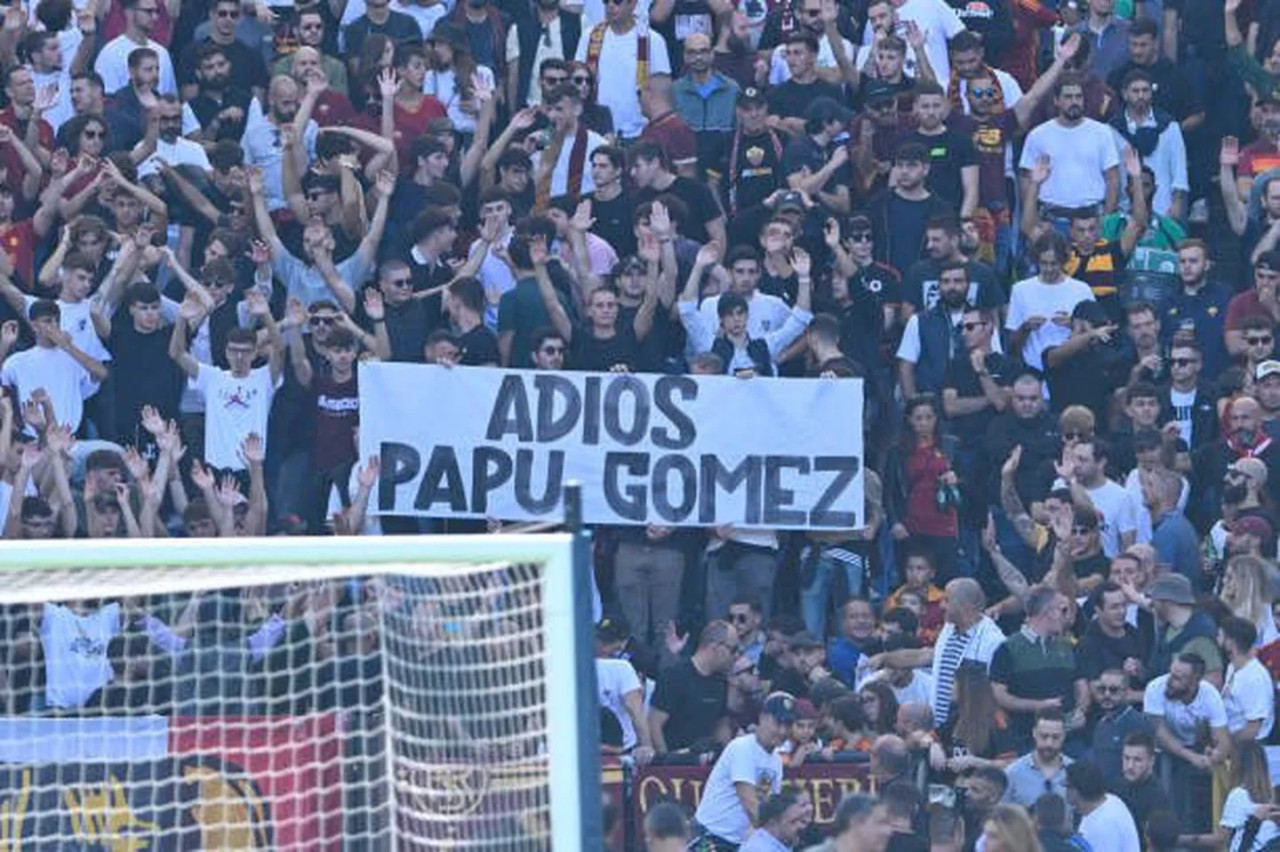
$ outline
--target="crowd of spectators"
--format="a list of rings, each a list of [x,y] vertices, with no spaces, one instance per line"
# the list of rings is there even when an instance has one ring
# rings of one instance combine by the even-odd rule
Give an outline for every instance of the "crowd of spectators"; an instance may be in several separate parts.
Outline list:
[[[646,526],[596,529],[599,675],[606,744],[636,761],[706,762],[711,776],[696,815],[660,808],[645,829],[650,849],[786,849],[814,842],[836,850],[1260,849],[1280,833],[1267,749],[1274,733],[1280,500],[1280,16],[1274,0],[1062,0],[335,0],[284,6],[226,0],[42,0],[5,6],[0,24],[0,465],[6,539],[498,532],[504,523],[372,515],[379,458],[358,458],[359,364],[372,360],[530,369],[730,374],[755,381],[862,379],[866,418],[828,427],[864,437],[866,526],[841,532]],[[6,611],[3,666],[7,713],[193,709],[228,695],[162,688],[188,672],[239,671],[237,712],[301,712],[357,700],[387,592],[358,582],[151,601],[81,600]],[[783,786],[788,766],[866,761],[879,798],[850,797],[827,839],[812,825],[812,802]]]

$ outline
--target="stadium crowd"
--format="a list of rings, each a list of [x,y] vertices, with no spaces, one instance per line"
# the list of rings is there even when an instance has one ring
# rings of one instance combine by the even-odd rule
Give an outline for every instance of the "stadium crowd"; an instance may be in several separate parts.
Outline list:
[[[865,382],[865,422],[827,425],[864,434],[866,527],[832,532],[646,526],[596,529],[598,671],[605,745],[636,762],[704,763],[710,772],[697,813],[654,807],[642,830],[649,850],[1143,850],[1280,848],[1280,811],[1270,759],[1279,671],[1280,368],[1280,5],[1274,0],[1015,0],[331,0],[295,7],[225,0],[44,0],[6,5],[0,22],[0,385],[0,509],[6,539],[499,532],[504,523],[375,516],[368,510],[380,460],[358,458],[359,363],[372,360],[545,370],[676,372]],[[375,703],[358,688],[381,677],[369,643],[389,593],[371,585],[320,583],[235,595],[69,602],[9,610],[3,620],[6,713],[189,712],[208,699],[253,714]],[[828,837],[813,821],[813,802],[786,783],[787,768],[815,762],[866,764],[875,791],[841,802]],[[237,694],[159,691],[177,672],[238,671]],[[424,640],[457,613],[414,612]],[[508,738],[540,725],[513,713]]]

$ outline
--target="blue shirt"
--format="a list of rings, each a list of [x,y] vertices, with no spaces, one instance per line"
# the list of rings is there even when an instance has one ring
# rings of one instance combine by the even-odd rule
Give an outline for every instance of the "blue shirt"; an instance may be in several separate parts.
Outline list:
[[[1201,571],[1199,541],[1194,528],[1181,512],[1174,510],[1161,517],[1153,526],[1151,544],[1157,552],[1158,561],[1169,564],[1175,572],[1183,575],[1195,582]]]

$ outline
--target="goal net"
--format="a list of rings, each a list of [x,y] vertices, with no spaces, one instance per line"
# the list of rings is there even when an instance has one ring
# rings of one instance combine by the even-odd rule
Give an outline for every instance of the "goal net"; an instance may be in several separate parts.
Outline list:
[[[5,543],[0,546],[0,675],[0,850],[582,850],[580,781],[571,536],[543,536],[96,542],[82,546]]]

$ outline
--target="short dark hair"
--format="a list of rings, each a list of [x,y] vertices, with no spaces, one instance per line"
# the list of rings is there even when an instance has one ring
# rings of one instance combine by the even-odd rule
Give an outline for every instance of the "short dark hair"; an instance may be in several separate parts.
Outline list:
[[[1066,832],[1068,827],[1068,810],[1066,800],[1060,795],[1053,792],[1046,792],[1038,797],[1033,806],[1033,815],[1038,826],[1041,830],[1060,835]]]
[[[1158,26],[1154,19],[1143,16],[1134,18],[1130,23],[1129,32],[1129,37],[1140,36],[1156,36],[1158,33]]]
[[[639,160],[656,161],[666,170],[670,170],[670,160],[664,148],[658,143],[651,141],[639,141],[628,149],[628,156],[629,162],[634,163]]]
[[[917,162],[927,164],[931,162],[929,153],[925,146],[917,142],[907,141],[898,145],[894,152],[894,163],[912,163]]]
[[[1102,772],[1096,763],[1090,760],[1079,760],[1066,767],[1067,781],[1068,785],[1087,801],[1096,801],[1106,795],[1106,787]]]
[[[531,350],[535,351],[539,349],[549,340],[559,340],[563,342],[567,342],[562,334],[549,326],[543,326],[535,330],[531,336]]]
[[[52,318],[56,320],[60,320],[61,313],[59,305],[54,300],[48,299],[38,299],[29,307],[28,316],[31,321],[35,321],[43,318]]]
[[[877,798],[861,793],[851,793],[842,799],[836,809],[834,818],[833,837],[845,832],[853,825],[865,819],[878,804]]]
[[[591,157],[599,156],[603,156],[607,158],[613,167],[621,169],[625,167],[626,163],[626,153],[621,147],[613,145],[602,145],[592,151]]]
[[[785,44],[789,46],[793,44],[803,44],[816,54],[819,50],[819,44],[817,38],[811,34],[798,30],[791,33],[785,40]]]
[[[441,209],[429,207],[415,217],[410,234],[411,240],[415,244],[427,239],[445,227],[453,227],[453,219]]]
[[[771,823],[783,817],[789,809],[798,802],[798,797],[794,791],[789,789],[783,789],[778,793],[770,796],[759,805],[756,823],[760,825]]]
[[[678,839],[687,840],[689,835],[689,823],[683,808],[677,802],[668,801],[657,804],[646,812],[644,819],[644,827],[648,835],[654,839]]]
[[[1150,813],[1145,828],[1146,839],[1150,842],[1149,848],[1156,852],[1173,849],[1177,843],[1178,837],[1183,833],[1182,824],[1178,816],[1168,810],[1161,809]]]
[[[139,47],[131,50],[127,57],[127,65],[128,69],[132,70],[140,66],[143,61],[147,59],[151,59],[159,62],[159,57],[157,51],[149,47]]]
[[[1134,730],[1125,736],[1123,743],[1123,747],[1132,747],[1143,748],[1152,753],[1156,751],[1156,743],[1153,734],[1145,730]]]
[[[1194,674],[1198,677],[1203,677],[1206,670],[1206,661],[1200,654],[1193,652],[1185,652],[1177,655],[1175,660],[1191,667]]]
[[[159,291],[154,284],[148,281],[138,281],[129,285],[124,291],[124,304],[128,307],[138,304],[155,304],[161,301],[161,297]]]
[[[1218,626],[1226,638],[1235,644],[1238,649],[1245,651],[1252,648],[1257,640],[1257,629],[1253,621],[1233,615],[1227,617],[1220,621]]]
[[[250,345],[257,349],[257,333],[252,329],[236,327],[229,330],[226,340],[226,344]]]

